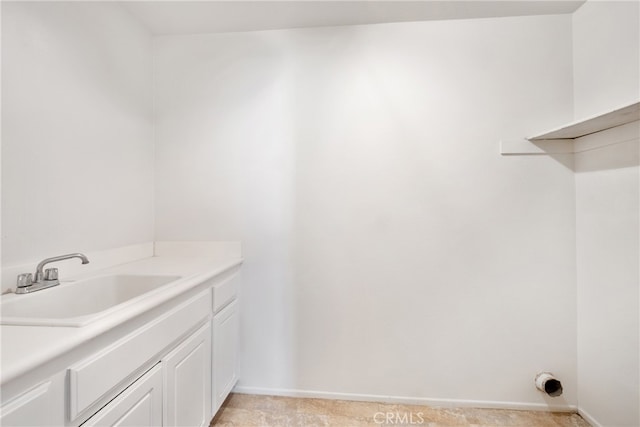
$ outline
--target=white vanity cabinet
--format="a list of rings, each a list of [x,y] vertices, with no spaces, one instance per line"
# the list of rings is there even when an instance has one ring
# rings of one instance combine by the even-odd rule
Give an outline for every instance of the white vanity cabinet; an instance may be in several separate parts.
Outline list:
[[[212,363],[213,382],[212,401],[213,413],[217,412],[220,407],[236,383],[238,378],[239,315],[239,309],[238,296],[240,288],[241,275],[237,274],[213,288],[213,299],[214,315],[212,321],[213,340]]]
[[[35,426],[39,427],[50,426],[58,426],[64,424],[64,379],[60,377],[46,381],[35,386],[3,405],[0,409],[0,426],[6,427],[15,426]]]
[[[126,427],[163,426],[162,397],[163,392],[162,369],[158,363],[140,378],[83,424],[83,427],[112,426]]]
[[[65,356],[40,367],[44,373],[38,381],[34,372],[29,373],[29,380],[18,378],[21,385],[13,387],[0,407],[0,427],[37,426],[83,427],[87,426],[184,427],[206,427],[237,381],[238,325],[239,314],[237,297],[240,284],[239,268],[234,268],[202,282],[189,291],[143,315],[120,325],[120,330],[109,331],[93,340],[85,342]]]
[[[211,328],[208,321],[206,324],[184,341],[161,361],[164,377],[164,427],[201,426],[208,426],[211,419]]]
[[[238,301],[234,300],[213,317],[213,334],[214,338],[213,353],[213,369],[214,413],[218,410],[236,383],[238,378],[238,348],[239,320]]]
[[[210,420],[211,384],[211,329],[208,322],[187,338],[168,354],[162,360],[108,404],[89,419],[83,426],[130,426],[134,427],[147,426],[181,427],[186,426],[200,427],[208,425]]]
[[[131,333],[74,364],[68,370],[68,395],[70,426],[79,425],[136,380],[141,374],[160,361],[174,348],[179,349],[187,333],[202,324],[209,322],[212,307],[210,299],[211,291],[207,289],[188,299],[175,307],[156,317]]]
[[[208,322],[183,341],[152,368],[144,374],[109,403],[90,418],[81,426],[128,426],[135,427],[150,426],[177,427],[205,427],[209,425],[211,412],[211,328]]]

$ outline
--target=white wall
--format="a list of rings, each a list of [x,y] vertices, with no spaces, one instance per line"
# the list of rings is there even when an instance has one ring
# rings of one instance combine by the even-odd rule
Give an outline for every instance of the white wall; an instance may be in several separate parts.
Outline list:
[[[520,137],[572,119],[571,16],[555,16],[449,21],[213,35],[160,37],[155,40],[156,112],[156,239],[161,240],[242,240],[244,257],[242,388],[254,391],[306,391],[534,404],[576,405],[576,328],[574,183],[571,156],[500,157],[498,139]],[[541,370],[553,370],[565,383],[565,397],[547,401],[533,386],[533,376]]]
[[[577,265],[578,293],[578,376],[580,408],[592,419],[604,426],[640,426],[640,369],[639,310],[640,256],[638,234],[640,179],[638,126],[635,140],[576,154]]]
[[[2,140],[1,129],[3,128],[2,123],[2,86],[0,83],[0,192],[1,194],[2,184]],[[2,198],[0,194],[0,273],[2,272],[2,246],[1,242],[2,230]],[[2,77],[1,56],[0,59],[0,82],[2,81]],[[2,4],[0,4],[0,25],[2,21]],[[2,44],[2,32],[0,26],[0,51]],[[0,293],[3,289],[0,285]]]
[[[621,143],[577,154],[575,159],[576,185],[577,261],[578,297],[578,397],[580,409],[590,421],[606,426],[640,426],[640,339],[639,321],[640,254],[639,221],[640,176],[638,165],[640,132],[637,123],[622,129],[597,134],[584,138],[603,144]],[[576,118],[588,115],[640,99],[640,2],[600,2],[588,1],[573,15],[574,75],[574,94]]]
[[[640,79],[638,75],[638,69],[640,62],[640,50],[639,46],[640,34],[640,1],[599,1],[589,0],[573,13],[573,46],[574,76],[575,118],[579,119],[603,112],[613,108],[638,101],[640,97]]]
[[[153,239],[153,153],[151,79],[151,36],[116,3],[76,2],[2,2],[2,208],[2,265],[8,266],[69,252],[99,250],[148,241]],[[3,289],[14,284],[4,282]]]

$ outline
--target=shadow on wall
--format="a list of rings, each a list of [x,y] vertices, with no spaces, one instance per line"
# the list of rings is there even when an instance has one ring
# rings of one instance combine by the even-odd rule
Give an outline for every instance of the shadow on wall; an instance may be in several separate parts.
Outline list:
[[[575,172],[579,173],[601,171],[636,167],[640,165],[640,134],[633,139],[605,146],[597,150],[598,156],[589,155],[593,150],[582,151],[575,154]]]

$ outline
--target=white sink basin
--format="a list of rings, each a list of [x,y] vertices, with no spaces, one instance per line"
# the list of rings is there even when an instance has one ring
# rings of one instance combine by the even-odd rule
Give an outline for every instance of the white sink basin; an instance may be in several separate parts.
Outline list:
[[[119,310],[145,297],[148,293],[158,289],[167,284],[176,281],[181,276],[119,275],[111,275],[92,278],[65,283],[29,294],[3,296],[0,300],[0,324],[52,326],[83,326],[114,311]]]

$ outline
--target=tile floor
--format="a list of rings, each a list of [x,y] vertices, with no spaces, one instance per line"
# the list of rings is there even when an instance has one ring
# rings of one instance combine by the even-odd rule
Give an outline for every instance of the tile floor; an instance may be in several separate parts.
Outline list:
[[[502,426],[517,427],[590,427],[578,414],[528,411],[463,408],[436,408],[425,406],[377,403],[373,402],[358,402],[335,400],[231,394],[211,423],[211,427],[228,426],[240,427],[261,426],[285,426],[298,427],[333,426],[337,427],[380,426],[423,426],[427,427],[452,426],[495,427]]]

